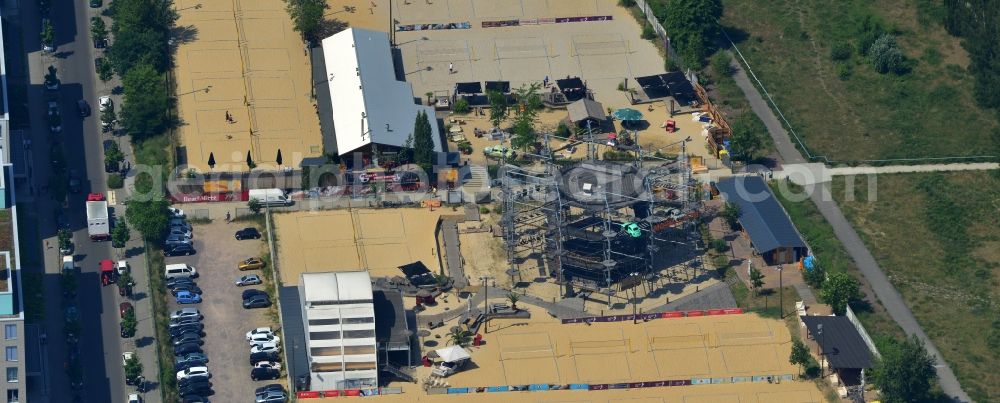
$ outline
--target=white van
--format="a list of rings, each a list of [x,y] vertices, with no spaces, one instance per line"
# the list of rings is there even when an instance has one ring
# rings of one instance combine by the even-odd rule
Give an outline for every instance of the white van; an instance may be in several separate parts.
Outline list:
[[[197,277],[198,275],[195,268],[186,264],[168,264],[165,268],[165,276],[167,279],[176,278]]]
[[[64,256],[63,259],[63,271],[68,272],[73,272],[75,269],[74,257],[72,256]]]
[[[292,202],[283,190],[275,188],[270,188],[268,189],[252,189],[248,191],[249,200],[257,199],[263,207],[265,205],[274,206],[288,206],[292,204]]]

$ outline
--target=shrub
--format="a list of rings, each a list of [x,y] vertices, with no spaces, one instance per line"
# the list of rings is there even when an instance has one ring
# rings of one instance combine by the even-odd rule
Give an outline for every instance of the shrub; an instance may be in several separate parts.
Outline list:
[[[121,189],[123,186],[123,180],[120,174],[114,173],[110,173],[112,174],[108,174],[107,182],[107,186],[111,189]]]
[[[679,71],[680,69],[678,63],[672,58],[668,57],[666,58],[665,65],[665,70],[668,72]]]
[[[839,42],[834,44],[831,48],[830,53],[830,58],[835,61],[841,61],[849,59],[852,53],[852,48],[850,44],[845,42]]]
[[[650,24],[647,23],[643,25],[643,29],[641,34],[641,38],[647,40],[652,40],[658,38],[656,33]]]
[[[868,55],[869,60],[875,70],[882,74],[890,73],[901,74],[905,74],[908,68],[905,57],[900,49],[893,36],[889,34],[883,34],[874,42],[869,50]]]
[[[845,81],[849,79],[853,71],[851,66],[845,63],[838,63],[836,69],[837,76],[840,80]]]
[[[730,63],[730,58],[724,51],[717,51],[711,59],[711,64],[713,72],[718,80],[719,78],[731,76],[733,73],[732,67]]]
[[[488,214],[490,213],[490,209],[486,206],[480,206],[479,210],[480,214]]]
[[[714,239],[711,243],[711,245],[712,249],[716,251],[717,253],[721,253],[725,252],[728,248],[726,241],[722,239]]]
[[[635,0],[619,0],[617,5],[624,7],[631,7],[636,6],[636,4]]]
[[[556,136],[559,137],[563,138],[567,138],[572,134],[570,128],[564,123],[560,122],[556,130]]]
[[[455,113],[462,114],[469,113],[470,109],[468,102],[464,99],[459,99],[454,103],[453,110]]]

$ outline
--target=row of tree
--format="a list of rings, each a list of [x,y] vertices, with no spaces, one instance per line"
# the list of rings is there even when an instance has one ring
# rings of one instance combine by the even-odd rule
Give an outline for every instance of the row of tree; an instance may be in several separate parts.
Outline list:
[[[113,22],[111,28],[115,41],[108,51],[111,67],[122,79],[125,98],[121,113],[123,128],[138,142],[163,133],[173,125],[174,120],[169,113],[173,102],[166,84],[165,74],[172,66],[171,46],[171,31],[177,18],[171,2],[162,0],[115,0],[109,8]]]

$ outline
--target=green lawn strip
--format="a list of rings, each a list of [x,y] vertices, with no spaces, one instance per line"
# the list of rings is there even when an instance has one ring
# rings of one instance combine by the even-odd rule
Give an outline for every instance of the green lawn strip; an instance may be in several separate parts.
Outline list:
[[[159,376],[159,387],[163,402],[178,401],[177,386],[174,368],[175,358],[169,335],[169,317],[167,291],[161,271],[165,264],[163,255],[160,249],[152,244],[146,243],[145,247],[146,251],[145,255],[150,286],[151,310],[153,314],[157,342],[156,347],[158,360],[157,364]]]
[[[790,200],[772,184],[774,192],[802,236],[819,262],[828,273],[848,273],[858,279],[864,279],[853,260],[848,254],[834,233],[832,228],[819,211],[811,200],[797,201]],[[895,339],[905,337],[904,332],[892,319],[873,295],[866,295],[874,304],[870,306],[855,303],[852,307],[869,334],[878,344],[888,338]],[[791,184],[787,184],[794,193],[801,193],[803,189]],[[813,289],[814,294],[819,297],[820,290]]]
[[[962,65],[967,57],[954,38],[947,35],[938,23],[921,24],[907,16],[916,12],[912,1],[892,0],[877,6],[864,0],[848,0],[839,2],[778,0],[774,1],[753,0],[747,1],[726,0],[722,22],[786,117],[813,153],[839,160],[971,155],[993,147],[992,138],[983,134],[998,124],[992,114],[976,107],[971,95],[972,81]],[[834,61],[829,50],[836,44],[856,44],[860,23],[866,18],[875,21],[896,37],[904,53],[913,63],[912,71],[903,75],[877,73],[855,47],[846,60]]]
[[[992,369],[1000,364],[1000,311],[996,303],[1000,288],[997,284],[996,268],[1000,265],[1000,233],[997,202],[1000,198],[1000,181],[995,174],[979,172],[878,176],[877,200],[869,203],[866,198],[844,201],[844,180],[834,181],[833,193],[847,216],[904,298],[923,328],[955,372],[964,389],[975,401],[994,401],[1000,394],[1000,376]]]

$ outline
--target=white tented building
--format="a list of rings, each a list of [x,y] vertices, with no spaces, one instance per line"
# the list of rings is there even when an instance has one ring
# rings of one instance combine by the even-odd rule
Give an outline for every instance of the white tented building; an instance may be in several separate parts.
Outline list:
[[[409,83],[397,80],[389,41],[388,33],[355,28],[350,28],[323,40],[322,45],[329,84],[335,135],[338,155],[342,155],[356,151],[371,152],[372,145],[402,147],[413,132],[415,120],[419,111],[424,111],[430,120],[435,151],[441,151],[440,136],[433,108],[415,103],[412,87]]]
[[[367,271],[348,272],[306,273],[301,275],[299,286],[310,372],[310,390],[336,390],[377,388],[378,382],[377,345],[375,331],[375,313],[371,280]]]

